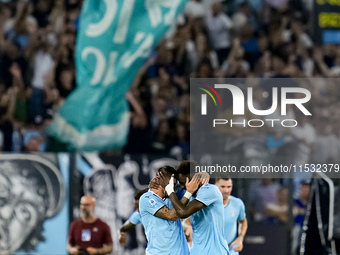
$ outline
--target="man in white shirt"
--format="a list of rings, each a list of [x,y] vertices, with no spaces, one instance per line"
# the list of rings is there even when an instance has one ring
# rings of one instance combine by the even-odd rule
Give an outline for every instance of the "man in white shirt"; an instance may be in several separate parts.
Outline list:
[[[222,7],[221,2],[215,2],[211,4],[212,11],[212,15],[206,19],[206,24],[209,38],[211,46],[216,52],[218,56],[219,64],[223,63],[223,62],[227,57],[229,53],[231,45],[230,29],[231,29],[233,24],[231,20],[227,15],[222,12]]]
[[[53,67],[54,64],[53,59],[49,51],[49,47],[47,41],[45,42],[41,42],[41,48],[36,52],[34,60],[34,64],[32,84],[32,94],[30,100],[29,116],[31,121],[33,121],[37,118],[42,119],[44,112],[44,91],[46,84],[46,78]]]

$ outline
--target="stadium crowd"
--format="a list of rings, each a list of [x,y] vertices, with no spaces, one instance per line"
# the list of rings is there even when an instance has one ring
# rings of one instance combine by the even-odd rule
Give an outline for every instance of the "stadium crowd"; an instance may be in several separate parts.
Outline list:
[[[312,78],[319,77],[340,77],[339,45],[316,45],[312,39],[312,1],[264,0],[230,1],[193,0],[187,3],[184,13],[170,30],[141,69],[126,97],[130,103],[132,112],[129,143],[124,149],[125,153],[184,154],[189,153],[189,129],[190,117],[189,90],[190,78],[223,77],[247,78],[286,77]],[[74,53],[79,17],[82,0],[62,0],[52,1],[36,0],[0,1],[0,150],[5,151],[50,151],[67,150],[62,145],[58,145],[43,132],[55,113],[75,87],[75,72]],[[338,103],[339,91],[336,84],[311,84],[313,102],[312,109],[315,123],[306,123],[301,128],[307,132],[298,132],[293,136],[314,148],[315,161],[326,161],[337,157],[339,149],[339,134],[336,128],[340,120]],[[271,88],[256,85],[257,104],[267,107],[262,93]],[[278,131],[277,137],[283,135]]]

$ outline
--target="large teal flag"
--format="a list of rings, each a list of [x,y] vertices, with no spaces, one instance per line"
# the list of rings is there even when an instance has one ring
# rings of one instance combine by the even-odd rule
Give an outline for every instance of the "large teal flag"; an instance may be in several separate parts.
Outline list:
[[[129,111],[125,96],[135,76],[145,59],[149,57],[152,50],[160,40],[183,8],[187,0],[85,0],[82,9],[76,47],[76,64],[77,88],[68,98],[54,118],[51,124],[47,129],[48,133],[60,141],[68,144],[70,150],[87,151],[95,151],[121,147],[126,143],[129,126]]]

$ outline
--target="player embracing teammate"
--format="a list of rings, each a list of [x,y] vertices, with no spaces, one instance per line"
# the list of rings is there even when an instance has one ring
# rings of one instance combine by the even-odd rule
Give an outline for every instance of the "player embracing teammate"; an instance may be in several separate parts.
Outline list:
[[[171,172],[167,173],[158,173],[156,177],[150,182],[150,193],[145,193],[140,200],[140,211],[142,222],[146,231],[148,242],[148,246],[146,250],[146,255],[154,255],[189,254],[188,250],[183,244],[184,232],[181,225],[178,222],[179,217],[183,219],[189,217],[193,228],[193,243],[190,255],[210,255],[214,254],[225,255],[229,255],[228,244],[224,232],[224,208],[222,195],[218,187],[208,183],[205,174],[195,174],[191,179],[190,174],[190,169],[194,169],[196,163],[192,161],[183,161],[179,166],[174,174],[170,168]],[[153,224],[157,221],[157,227]],[[180,242],[173,242],[176,240],[180,240]],[[174,220],[176,223],[170,223]],[[158,231],[161,227],[162,231]],[[179,246],[181,250],[177,250]],[[160,190],[157,192],[153,191]]]

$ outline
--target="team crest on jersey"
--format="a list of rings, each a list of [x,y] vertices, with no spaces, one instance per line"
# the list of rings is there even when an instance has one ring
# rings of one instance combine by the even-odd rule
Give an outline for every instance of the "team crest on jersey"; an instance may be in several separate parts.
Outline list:
[[[233,211],[230,211],[231,216],[234,217],[235,213],[234,209]]]
[[[155,200],[154,199],[150,199],[149,202],[151,205],[151,206],[155,206],[157,204]]]

